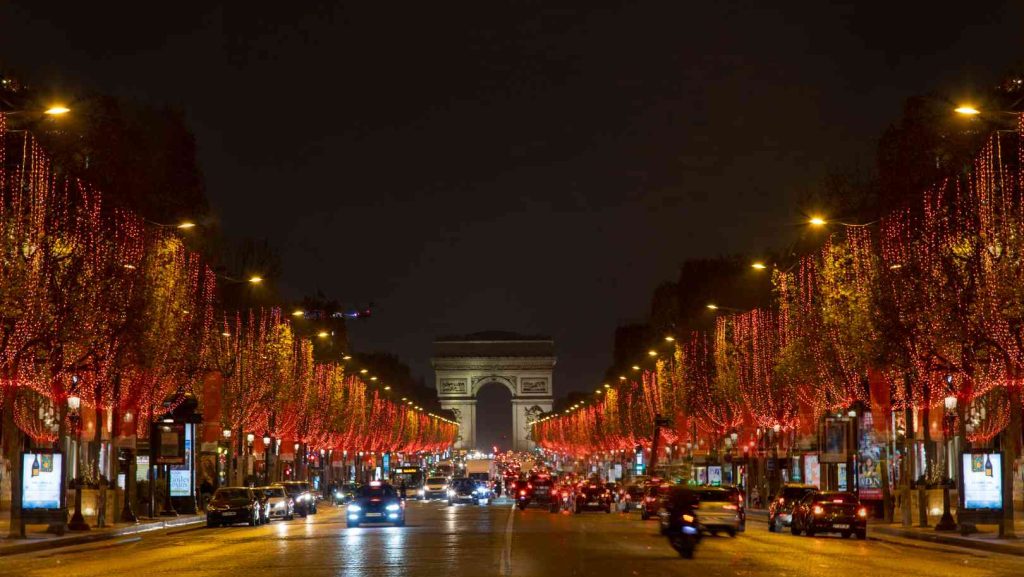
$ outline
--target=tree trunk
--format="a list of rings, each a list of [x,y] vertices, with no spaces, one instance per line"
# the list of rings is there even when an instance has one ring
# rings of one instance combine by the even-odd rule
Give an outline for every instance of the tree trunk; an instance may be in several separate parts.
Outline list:
[[[1016,539],[1014,513],[1013,488],[1015,467],[1018,454],[1018,445],[1021,434],[1021,389],[1019,385],[1014,384],[1009,387],[1010,407],[1011,416],[1009,425],[1003,433],[1003,470],[1002,474],[1003,496],[1003,513],[999,531],[1000,538]]]
[[[904,375],[905,393],[905,417],[903,452],[903,457],[901,461],[901,519],[903,527],[908,527],[912,525],[911,489],[915,458],[913,451],[914,437],[913,424],[914,408],[910,403],[911,395],[911,384],[909,375]]]
[[[25,538],[26,536],[21,520],[21,459],[20,455],[24,442],[23,434],[14,422],[13,406],[14,402],[12,390],[6,399],[0,399],[3,403],[4,454],[11,467],[11,502],[10,521],[8,537],[12,539]]]

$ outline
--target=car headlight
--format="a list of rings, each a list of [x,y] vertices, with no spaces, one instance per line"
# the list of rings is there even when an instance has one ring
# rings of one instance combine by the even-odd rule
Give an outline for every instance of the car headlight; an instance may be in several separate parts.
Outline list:
[[[357,512],[361,511],[361,507],[359,505],[355,504],[352,504],[348,505],[347,510],[350,512]]]
[[[342,496],[342,495],[339,491],[335,491],[334,493],[334,497],[337,498],[341,498]]]
[[[397,511],[400,509],[400,505],[396,504],[391,504],[386,506],[386,510],[389,511]]]
[[[282,509],[286,508],[286,503],[282,501],[274,504],[274,508],[277,509]]]

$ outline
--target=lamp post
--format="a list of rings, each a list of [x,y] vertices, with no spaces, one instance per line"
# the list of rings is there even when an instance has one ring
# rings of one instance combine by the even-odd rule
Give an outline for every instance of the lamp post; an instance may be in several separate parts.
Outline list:
[[[270,475],[271,465],[270,460],[272,439],[268,431],[263,434],[264,452],[264,484],[269,486],[270,480]]]
[[[248,451],[245,460],[245,475],[243,476],[244,484],[248,484],[249,480],[250,460],[254,460],[253,454],[254,456],[253,446],[255,438],[254,433],[250,432],[246,434],[247,447]]]
[[[123,451],[126,456],[126,461],[123,467],[125,476],[123,500],[124,502],[120,516],[120,521],[127,523],[137,523],[138,519],[133,509],[132,498],[132,487],[135,479],[132,467],[135,455],[133,450],[126,450]],[[131,426],[134,431],[134,416],[133,411],[129,409],[124,414],[123,419],[125,427]]]
[[[222,431],[222,435],[226,447],[225,460],[225,485],[230,486],[233,478],[232,460],[231,429],[226,426]]]
[[[943,485],[943,515],[935,527],[935,531],[956,531],[957,523],[951,514],[950,489],[951,480],[948,474],[952,460],[951,455],[953,448],[952,439],[955,420],[955,414],[958,398],[954,395],[950,395],[944,398],[946,413],[944,420],[944,436],[946,443],[946,468]]]
[[[79,414],[81,399],[76,392],[72,392],[67,398],[67,402],[70,414],[69,418],[72,425],[72,434],[75,444],[75,461],[76,465],[75,488],[75,509],[72,517],[68,525],[68,529],[80,531],[90,530],[89,524],[85,522],[82,512],[82,480],[80,462],[80,449],[78,445],[81,433],[81,418]],[[78,377],[72,377],[73,385],[77,385]]]

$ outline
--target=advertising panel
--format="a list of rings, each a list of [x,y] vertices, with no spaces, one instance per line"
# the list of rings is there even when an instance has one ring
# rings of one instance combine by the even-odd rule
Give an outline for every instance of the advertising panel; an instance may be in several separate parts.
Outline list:
[[[193,495],[192,484],[193,475],[192,474],[193,467],[192,458],[192,425],[186,425],[184,431],[185,463],[170,466],[170,480],[171,484],[170,493],[171,497],[188,497]]]
[[[964,501],[965,510],[1001,510],[1003,505],[1002,486],[1002,454],[998,452],[972,452],[962,454]]]
[[[859,421],[859,439],[857,457],[857,483],[859,498],[863,500],[882,500],[880,459],[881,449],[876,441],[872,412],[864,412]]]
[[[805,454],[804,459],[805,483],[819,487],[821,487],[820,478],[820,468],[818,456],[817,454]]]
[[[186,427],[184,423],[160,423],[155,426],[156,437],[157,441],[156,450],[156,464],[185,464],[184,440]]]
[[[844,463],[847,459],[847,436],[848,420],[844,418],[825,418],[823,426],[823,430],[824,450],[820,457],[820,462],[825,463]]]
[[[41,510],[60,509],[63,473],[63,462],[61,453],[55,453],[27,452],[22,454],[22,508],[26,510]]]
[[[712,465],[707,467],[707,483],[714,486],[720,486],[722,483],[722,467],[720,466]]]

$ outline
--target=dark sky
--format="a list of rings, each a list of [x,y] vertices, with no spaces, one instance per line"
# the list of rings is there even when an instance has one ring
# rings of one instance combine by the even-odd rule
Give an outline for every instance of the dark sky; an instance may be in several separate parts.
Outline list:
[[[430,381],[430,346],[434,336],[491,329],[551,334],[559,350],[556,393],[593,388],[609,361],[614,326],[644,318],[653,286],[673,276],[680,259],[782,246],[799,217],[794,200],[832,167],[871,166],[878,134],[898,116],[905,96],[938,88],[955,96],[992,83],[1022,55],[1024,12],[1019,2],[979,2],[951,11],[937,2],[778,2],[785,8],[765,8],[765,2],[580,2],[584,8],[553,8],[554,2],[310,3],[145,2],[141,3],[0,2],[0,63],[43,85],[83,86],[185,108],[198,140],[209,193],[230,236],[266,237],[283,252],[286,288],[295,295],[319,289],[348,303],[377,302],[374,319],[351,328],[356,348],[396,351]]]

